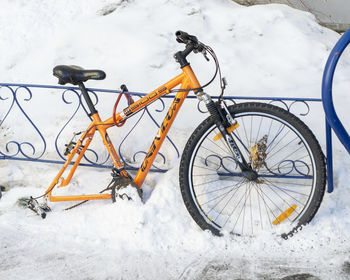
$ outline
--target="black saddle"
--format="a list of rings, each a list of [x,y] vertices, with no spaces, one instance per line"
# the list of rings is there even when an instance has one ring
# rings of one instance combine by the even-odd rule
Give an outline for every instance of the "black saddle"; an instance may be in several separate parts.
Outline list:
[[[78,66],[57,65],[59,66],[54,67],[53,71],[53,75],[57,77],[59,79],[58,83],[62,85],[66,85],[64,84],[69,83],[76,85],[80,82],[85,82],[90,79],[99,80],[103,80],[106,76],[105,72],[101,70],[85,70],[82,68]]]

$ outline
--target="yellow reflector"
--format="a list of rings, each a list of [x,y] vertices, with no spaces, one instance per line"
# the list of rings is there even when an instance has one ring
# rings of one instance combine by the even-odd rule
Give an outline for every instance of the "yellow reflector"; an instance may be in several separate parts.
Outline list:
[[[232,125],[228,128],[227,127],[227,132],[230,133],[234,130],[239,126],[238,123],[236,123]],[[214,138],[214,141],[216,141],[222,138],[223,137],[220,131]]]
[[[273,221],[273,225],[276,225],[280,223],[290,216],[295,210],[296,209],[296,205],[293,205],[293,206],[289,208],[280,215],[279,215],[275,221]]]

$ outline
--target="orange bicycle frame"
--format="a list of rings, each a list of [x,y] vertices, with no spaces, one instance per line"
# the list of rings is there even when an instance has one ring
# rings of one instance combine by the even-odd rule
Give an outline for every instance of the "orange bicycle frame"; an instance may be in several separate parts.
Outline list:
[[[116,123],[121,123],[164,95],[168,94],[170,90],[181,84],[180,89],[185,90],[177,93],[147,153],[134,179],[134,181],[140,189],[166,136],[174,120],[191,88],[200,88],[200,85],[190,65],[182,67],[182,73],[177,76],[158,88],[135,102],[120,112],[115,115]],[[55,196],[51,194],[56,185],[63,187],[68,185],[84,154],[92,140],[97,129],[102,138],[104,146],[106,147],[116,169],[121,170],[122,176],[127,176],[122,163],[107,133],[107,129],[114,126],[113,116],[105,121],[101,121],[99,114],[97,112],[92,115],[92,122],[77,142],[74,147],[70,152],[66,161],[48,188],[45,193],[45,197],[53,202],[58,201],[75,201],[105,199],[111,199],[111,194],[96,194],[84,195],[62,196]],[[78,155],[66,178],[62,178],[64,173],[76,155]]]

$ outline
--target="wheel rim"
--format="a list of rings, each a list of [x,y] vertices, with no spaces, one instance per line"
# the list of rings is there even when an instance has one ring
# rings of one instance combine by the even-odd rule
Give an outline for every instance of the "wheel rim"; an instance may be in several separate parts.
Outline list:
[[[212,125],[201,137],[195,147],[191,157],[188,176],[191,195],[197,209],[206,222],[218,230],[222,230],[241,235],[255,235],[265,230],[280,233],[289,232],[303,216],[309,207],[315,192],[316,181],[315,162],[310,147],[300,132],[283,119],[272,115],[260,112],[247,112],[234,115],[240,126],[232,132],[235,140],[245,157],[255,168],[259,175],[259,182],[249,181],[240,175],[240,171],[234,161],[223,139],[213,140],[218,133],[216,126]],[[255,154],[250,151],[262,139],[264,134],[268,135],[266,143],[266,157],[262,160],[253,160]]]

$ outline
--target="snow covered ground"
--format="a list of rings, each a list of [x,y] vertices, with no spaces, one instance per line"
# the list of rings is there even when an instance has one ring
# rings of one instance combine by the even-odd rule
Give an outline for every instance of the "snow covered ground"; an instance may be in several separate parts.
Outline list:
[[[10,187],[0,201],[0,279],[265,279],[350,279],[350,210],[349,201],[350,189],[347,185],[350,161],[342,146],[335,140],[335,193],[326,195],[320,209],[312,223],[291,239],[285,241],[273,236],[262,236],[248,239],[226,236],[219,238],[200,230],[192,220],[184,207],[178,185],[178,160],[173,157],[170,171],[164,174],[151,174],[145,185],[148,199],[145,205],[123,201],[113,204],[106,202],[91,202],[69,211],[61,211],[67,204],[52,204],[53,212],[43,221],[29,211],[16,206],[16,201],[21,196],[42,194],[57,171],[57,165],[0,161],[0,184]],[[51,75],[53,67],[58,64],[80,65],[85,68],[101,68],[107,72],[107,80],[87,83],[88,87],[115,88],[125,82],[132,91],[148,92],[180,71],[171,55],[182,48],[174,39],[175,30],[183,30],[196,35],[215,50],[229,85],[226,94],[244,96],[320,97],[322,71],[329,52],[340,35],[318,25],[311,14],[298,11],[282,5],[244,7],[227,0],[189,0],[117,1],[113,0],[39,1],[2,0],[0,4],[0,82],[46,83],[57,84],[56,79]],[[339,114],[349,129],[348,105],[350,100],[346,90],[349,86],[350,54],[346,51],[337,71],[335,82],[336,102]],[[189,103],[175,124],[173,136],[181,149],[187,138],[204,115],[193,116],[194,104]],[[103,188],[109,181],[109,171],[84,168],[87,172],[79,173],[72,186],[73,190],[79,190],[80,186]],[[315,105],[305,121],[312,129],[324,147],[324,118],[321,106]],[[55,135],[62,112],[52,112],[51,106],[32,108],[48,124],[44,131],[49,135]],[[214,68],[200,56],[191,55],[190,60],[201,82],[208,81]],[[15,117],[5,124],[9,127],[22,127],[20,119]],[[216,83],[207,90],[215,95],[219,87]],[[110,97],[109,107],[102,105],[110,113],[114,98]],[[0,104],[0,119],[8,107]],[[136,136],[134,146],[145,141]],[[194,123],[187,123],[189,118],[194,119]],[[4,141],[4,136],[0,134],[0,142]]]

